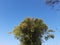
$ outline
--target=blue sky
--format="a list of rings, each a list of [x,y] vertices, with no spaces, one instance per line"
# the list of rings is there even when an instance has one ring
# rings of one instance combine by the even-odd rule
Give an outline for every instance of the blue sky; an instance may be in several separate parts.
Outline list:
[[[60,29],[59,26],[60,28],[60,11],[58,11],[54,10],[47,6],[46,5],[44,1],[45,0],[0,0],[0,45],[18,45],[19,43],[20,42],[16,39],[15,39],[13,35],[9,35],[8,32],[12,31],[15,25],[16,27],[24,18],[28,17],[41,18],[43,21],[44,19],[44,22],[48,25],[49,29],[52,29],[56,31],[55,33],[54,31],[55,37],[56,38],[52,39],[47,40],[49,41],[43,42],[43,45],[59,45],[60,43],[60,34],[59,36],[60,32],[59,33]]]

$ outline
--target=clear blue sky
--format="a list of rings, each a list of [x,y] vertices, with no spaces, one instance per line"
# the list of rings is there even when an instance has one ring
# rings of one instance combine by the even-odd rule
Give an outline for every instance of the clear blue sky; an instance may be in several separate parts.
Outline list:
[[[39,18],[43,19],[46,24],[47,24],[50,30],[50,28],[56,31],[54,34],[55,34],[55,38],[54,39],[50,39],[46,42],[43,42],[43,45],[60,45],[60,31],[59,33],[60,29],[59,26],[60,28],[60,11],[52,10],[50,9],[52,8],[47,7],[44,1],[42,0],[0,0],[0,45],[18,45],[19,43],[19,41],[15,39],[13,35],[9,35],[8,32],[12,31],[14,27],[15,26],[19,24],[24,18],[29,17]]]

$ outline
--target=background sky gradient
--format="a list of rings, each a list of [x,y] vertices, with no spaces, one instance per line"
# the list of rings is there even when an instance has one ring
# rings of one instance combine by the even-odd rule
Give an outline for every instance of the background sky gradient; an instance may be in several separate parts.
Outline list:
[[[0,0],[0,45],[18,45],[19,43],[20,42],[16,39],[15,39],[13,35],[9,35],[8,32],[12,31],[15,25],[16,27],[21,21],[27,17],[42,18],[40,19],[44,20],[44,22],[48,25],[49,29],[51,29],[55,30],[54,35],[55,33],[55,37],[56,38],[52,39],[47,40],[49,41],[43,42],[43,45],[60,45],[60,11],[58,11],[54,10],[47,6],[46,5],[44,1],[45,0]]]

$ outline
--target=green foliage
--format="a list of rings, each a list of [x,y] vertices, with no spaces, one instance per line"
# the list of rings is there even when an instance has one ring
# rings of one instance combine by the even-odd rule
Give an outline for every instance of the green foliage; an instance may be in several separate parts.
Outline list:
[[[48,38],[54,38],[54,35],[53,34],[49,34],[49,32],[53,32],[53,30],[48,30],[48,26],[40,19],[36,18],[37,19],[31,18],[27,18],[21,22],[18,26],[16,26],[12,32],[13,35],[14,33],[15,38],[16,38],[21,41],[21,45],[42,45],[42,38],[45,37],[46,41]],[[45,36],[43,35],[47,35]]]

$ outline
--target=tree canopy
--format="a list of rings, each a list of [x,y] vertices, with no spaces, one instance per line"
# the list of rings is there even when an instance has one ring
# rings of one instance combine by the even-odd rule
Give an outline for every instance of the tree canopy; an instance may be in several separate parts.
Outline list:
[[[60,4],[60,0],[45,0],[45,1],[47,5],[52,7],[56,9],[59,9]]]
[[[60,2],[60,0],[46,0],[46,4],[54,5],[55,4]]]
[[[15,37],[16,38],[21,42],[21,45],[42,45],[42,42],[43,38],[42,40],[43,36],[45,40],[48,40],[50,38],[54,38],[54,35],[49,32],[55,32],[53,30],[49,30],[47,25],[44,23],[42,19],[34,18],[27,18],[23,20],[19,25],[15,27],[13,31],[9,33],[12,33]]]

